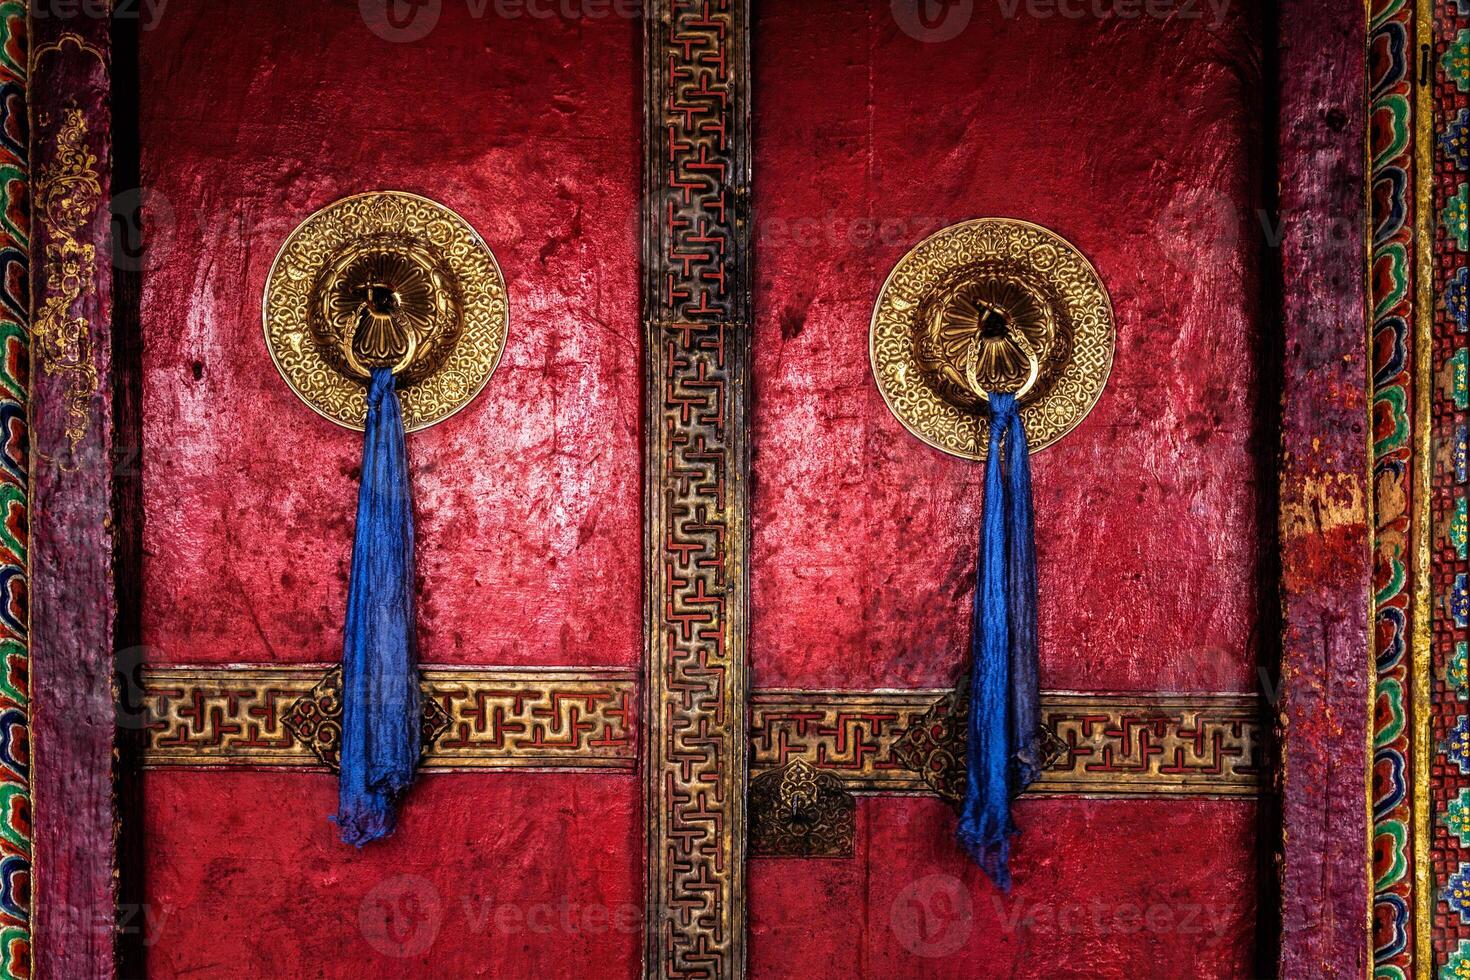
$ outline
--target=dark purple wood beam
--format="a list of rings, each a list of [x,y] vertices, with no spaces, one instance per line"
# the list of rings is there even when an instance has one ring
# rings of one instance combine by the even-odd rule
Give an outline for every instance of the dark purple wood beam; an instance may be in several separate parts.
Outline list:
[[[33,951],[36,976],[43,978],[107,978],[115,975],[116,895],[113,662],[115,611],[111,509],[113,458],[111,327],[113,288],[110,242],[111,145],[109,20],[82,7],[74,16],[31,16],[30,159],[33,184],[32,270],[31,507],[31,637],[33,852]]]
[[[1313,0],[1284,0],[1280,9],[1280,108],[1278,137],[1284,361],[1279,483],[1279,532],[1282,596],[1281,759],[1281,977],[1364,977],[1368,973],[1369,904],[1367,788],[1372,664],[1368,620],[1372,584],[1369,539],[1365,173],[1367,134],[1365,6]]]

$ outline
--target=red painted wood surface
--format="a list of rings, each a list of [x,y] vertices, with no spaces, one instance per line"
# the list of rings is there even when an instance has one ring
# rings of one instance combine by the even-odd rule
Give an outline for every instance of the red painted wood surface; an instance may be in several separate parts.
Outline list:
[[[111,188],[108,22],[104,19],[83,17],[33,19],[28,97],[31,121],[32,225],[32,323],[40,337],[34,343],[29,409],[31,463],[30,564],[31,791],[35,832],[32,855],[32,937],[34,976],[106,978],[114,975],[113,912],[117,900],[114,836],[112,653],[117,610],[112,571],[114,541],[110,513],[114,463],[111,379],[113,277],[107,203]],[[68,145],[66,134],[80,125],[86,127],[78,143]],[[95,375],[63,367],[89,361]]]
[[[1143,980],[1170,978],[1238,978],[1254,976],[1248,941],[1255,919],[1255,874],[1241,856],[1253,847],[1255,805],[1243,803],[1191,807],[1165,801],[1096,801],[1029,800],[1021,804],[1018,817],[1030,830],[1011,862],[1019,885],[1010,895],[1000,894],[974,865],[956,859],[952,842],[954,814],[936,799],[888,798],[859,804],[855,858],[838,860],[758,859],[750,866],[751,977],[852,978],[1104,977]]]
[[[173,222],[153,253],[144,288],[145,636],[154,663],[305,662],[339,657],[361,436],[325,423],[294,397],[272,366],[261,339],[260,301],[267,270],[282,240],[309,212],[345,194],[382,187],[420,192],[460,211],[495,251],[507,281],[511,308],[510,342],[491,385],[465,412],[408,440],[417,513],[421,660],[446,664],[637,665],[641,646],[638,241],[641,87],[637,20],[505,19],[447,2],[432,32],[417,42],[389,43],[369,31],[354,4],[263,3],[232,7],[174,0],[141,48],[143,179],[159,221]],[[159,927],[148,960],[157,975],[342,976],[384,975],[617,976],[636,971],[640,926],[572,936],[563,925],[506,933],[480,916],[480,902],[522,909],[568,901],[597,919],[641,900],[639,787],[633,776],[427,776],[411,792],[396,840],[356,853],[333,836],[335,781],[327,775],[150,773],[146,781],[147,897]],[[434,943],[408,960],[383,959],[362,921],[372,894],[407,875],[429,879],[445,909]],[[407,895],[396,930],[411,930],[417,896]]]
[[[982,468],[947,457],[911,438],[887,412],[868,369],[868,323],[875,295],[894,261],[932,229],[978,215],[1011,215],[1053,227],[1091,257],[1112,294],[1120,339],[1111,381],[1092,416],[1061,442],[1034,457],[1041,584],[1042,682],[1048,688],[1196,691],[1257,691],[1260,617],[1262,397],[1255,367],[1263,331],[1258,223],[1267,84],[1260,76],[1263,29],[1248,5],[1233,5],[1222,21],[1032,17],[978,4],[954,40],[918,40],[882,6],[829,3],[761,5],[755,29],[756,354],[752,667],[756,686],[860,688],[947,685],[966,658]],[[753,976],[811,975],[1230,976],[1245,973],[1253,957],[1256,853],[1249,802],[1030,802],[1020,805],[1014,904],[1045,908],[1059,902],[1236,908],[1207,941],[1183,931],[1112,928],[1087,938],[1007,932],[993,895],[953,842],[954,818],[932,803],[886,799],[860,802],[859,857],[849,861],[757,860],[750,869]],[[949,957],[907,959],[884,917],[894,895],[934,875],[962,880],[973,902],[970,938]]]
[[[756,27],[757,300],[753,613],[754,667],[758,686],[926,686],[947,684],[967,645],[983,469],[923,446],[888,413],[868,369],[868,324],[877,291],[898,257],[936,228],[983,214],[1021,217],[1053,228],[1089,255],[1111,293],[1120,337],[1112,377],[1096,409],[1074,433],[1035,457],[1044,685],[1055,688],[1202,691],[1254,691],[1260,537],[1255,352],[1261,326],[1254,209],[1263,178],[1255,154],[1264,121],[1259,36],[1238,13],[1217,28],[1197,21],[1014,19],[978,5],[966,30],[951,42],[923,43],[908,36],[885,10],[810,3],[763,6]]]
[[[1366,139],[1364,8],[1296,1],[1282,5],[1280,132],[1281,210],[1286,217],[1282,250],[1285,349],[1280,486],[1283,640],[1281,688],[1283,837],[1281,975],[1285,977],[1362,977],[1367,969],[1369,882],[1367,803],[1370,649],[1367,616],[1372,589],[1367,514],[1367,363],[1364,333],[1367,317],[1363,261]]]
[[[417,517],[421,659],[440,663],[636,665],[641,637],[638,409],[639,33],[635,21],[470,17],[464,4],[447,4],[433,32],[416,43],[388,43],[372,34],[352,6],[282,3],[249,10],[179,2],[142,41],[143,175],[162,229],[145,279],[146,641],[158,663],[314,662],[337,657],[362,437],[321,420],[291,393],[272,365],[262,340],[260,305],[266,274],[282,240],[310,212],[349,193],[381,188],[420,192],[458,210],[491,245],[508,283],[511,322],[508,346],[490,386],[464,413],[409,439]]]

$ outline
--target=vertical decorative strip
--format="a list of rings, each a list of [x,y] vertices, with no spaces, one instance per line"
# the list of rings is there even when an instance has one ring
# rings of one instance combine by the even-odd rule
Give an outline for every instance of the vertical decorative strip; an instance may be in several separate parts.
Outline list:
[[[1413,968],[1414,841],[1415,809],[1409,781],[1418,770],[1411,759],[1414,742],[1410,702],[1417,690],[1412,658],[1422,652],[1412,640],[1419,622],[1410,600],[1417,584],[1418,490],[1416,449],[1420,433],[1415,376],[1419,361],[1414,324],[1414,145],[1413,139],[1414,80],[1412,70],[1414,6],[1412,0],[1372,0],[1368,35],[1370,210],[1370,298],[1372,322],[1371,367],[1373,514],[1373,596],[1375,675],[1371,803],[1373,906],[1372,950],[1376,977],[1405,980]]]
[[[27,64],[26,4],[21,0],[0,1],[0,979],[23,980],[32,976],[29,921],[31,838],[28,738],[27,498],[28,494],[26,396],[28,381],[29,213],[27,191],[28,170],[26,98]]]
[[[105,978],[115,975],[116,913],[114,772],[113,633],[116,604],[113,586],[111,339],[112,276],[109,219],[111,118],[109,63],[111,19],[85,12],[73,17],[33,16],[29,23],[30,171],[33,178],[29,424],[30,452],[30,565],[31,787],[34,811],[32,923],[34,968],[37,976]]]
[[[648,592],[646,792],[647,876],[645,974],[662,978],[738,978],[744,974],[744,928],[748,482],[747,408],[751,334],[749,248],[748,0],[654,0],[645,8],[646,140],[644,271],[646,448],[645,497]]]
[[[1427,170],[1432,252],[1425,272],[1433,278],[1426,309],[1432,318],[1432,470],[1429,500],[1432,535],[1431,571],[1432,701],[1432,750],[1433,959],[1442,976],[1470,976],[1470,713],[1467,709],[1467,578],[1466,495],[1467,473],[1467,291],[1470,272],[1467,212],[1470,208],[1470,37],[1470,0],[1433,0],[1433,18],[1421,52],[1431,108],[1431,163]]]
[[[1369,973],[1370,960],[1364,920],[1373,899],[1364,850],[1370,831],[1367,802],[1370,771],[1370,691],[1373,683],[1369,619],[1373,579],[1369,543],[1370,469],[1367,337],[1372,326],[1365,279],[1369,253],[1366,230],[1368,117],[1366,93],[1368,14],[1365,5],[1283,0],[1280,10],[1279,202],[1285,231],[1281,246],[1283,386],[1279,467],[1279,550],[1281,566],[1282,670],[1278,709],[1282,728],[1280,790],[1282,819],[1280,975],[1291,977],[1363,977]],[[1334,235],[1345,219],[1364,234]]]

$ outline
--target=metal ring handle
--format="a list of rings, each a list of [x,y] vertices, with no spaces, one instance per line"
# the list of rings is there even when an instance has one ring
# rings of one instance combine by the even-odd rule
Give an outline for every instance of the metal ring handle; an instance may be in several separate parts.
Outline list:
[[[1039,379],[1041,367],[1037,354],[1023,336],[1018,334],[1010,338],[1028,358],[1029,372],[1026,382],[1014,393],[1018,402],[1033,389]],[[972,343],[965,369],[966,380],[975,395],[985,401],[989,402],[989,391],[979,382],[978,373],[982,337],[977,333]]]
[[[405,354],[391,370],[394,375],[399,375],[411,365],[417,354],[417,333],[413,330],[407,330],[407,348]],[[352,337],[348,337],[342,345],[342,351],[350,369],[362,378],[371,378],[371,371],[364,367],[357,357],[353,349]]]

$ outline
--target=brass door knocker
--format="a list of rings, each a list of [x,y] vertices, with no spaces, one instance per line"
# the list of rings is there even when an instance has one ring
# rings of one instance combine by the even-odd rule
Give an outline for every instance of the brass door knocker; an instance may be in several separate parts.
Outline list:
[[[982,354],[983,336],[977,332],[971,346],[971,352],[966,362],[965,376],[971,391],[981,401],[989,402],[989,391],[1004,391],[1006,382],[1003,378],[989,384],[984,384],[980,378]],[[1019,335],[1011,339],[1022,351],[1027,361],[1029,371],[1021,386],[1013,391],[1018,402],[1023,402],[1035,386],[1040,377],[1041,365],[1039,357],[1024,336]]]
[[[389,191],[354,195],[335,202],[307,217],[285,240],[270,271],[263,307],[264,330],[271,357],[292,390],[318,413],[346,427],[361,430],[365,416],[367,387],[373,368],[392,366],[401,400],[405,426],[411,432],[442,421],[469,403],[487,383],[504,349],[508,328],[507,288],[493,253],[463,217],[434,201],[413,194]]]
[[[1014,391],[1022,403],[1021,416],[1032,453],[1046,447],[1079,425],[1099,399],[1111,369],[1115,340],[1112,305],[1097,273],[1079,250],[1046,228],[1015,219],[982,218],[950,226],[917,243],[893,268],[875,303],[870,330],[870,356],[875,380],[890,411],[915,437],[949,454],[982,460],[988,451],[987,391]]]

